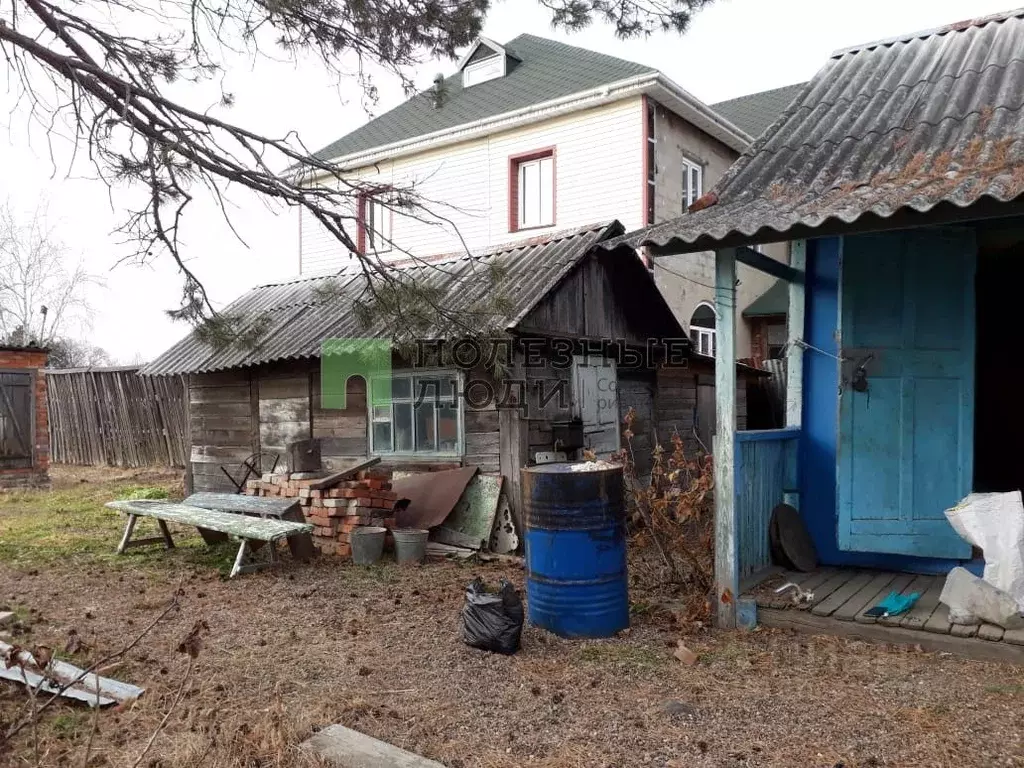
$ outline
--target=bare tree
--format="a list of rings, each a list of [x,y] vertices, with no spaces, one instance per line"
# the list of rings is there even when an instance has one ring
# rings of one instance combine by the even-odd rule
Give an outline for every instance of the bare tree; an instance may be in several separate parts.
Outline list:
[[[219,82],[230,54],[312,56],[338,77],[354,77],[371,103],[378,95],[370,70],[375,68],[399,79],[411,93],[410,68],[430,57],[451,57],[480,33],[491,0],[3,0],[0,10],[0,47],[24,108],[50,135],[63,134],[92,162],[99,177],[110,185],[132,185],[141,191],[141,204],[128,212],[121,228],[137,245],[137,256],[143,260],[163,254],[172,256],[184,278],[183,301],[173,315],[206,326],[216,313],[201,283],[182,256],[179,237],[183,218],[203,187],[228,216],[223,197],[231,185],[244,187],[271,201],[303,208],[358,259],[370,285],[386,283],[391,296],[410,292],[410,285],[395,290],[396,277],[372,254],[360,254],[353,236],[358,196],[365,190],[329,158],[312,154],[295,132],[276,138],[224,118],[233,94],[222,92],[218,108],[195,107],[171,96],[173,82]],[[646,35],[658,30],[685,31],[693,14],[712,0],[540,0],[551,11],[553,26],[576,30],[596,20],[611,24],[619,37]],[[440,225],[448,220],[443,201],[428,200],[413,186],[393,191],[387,205]]]
[[[76,259],[60,239],[48,218],[46,204],[40,203],[28,217],[20,218],[9,201],[0,207],[0,337],[5,343],[52,345],[60,339],[71,325],[88,325],[91,315],[87,297],[88,288],[101,282],[89,273],[80,259]]]

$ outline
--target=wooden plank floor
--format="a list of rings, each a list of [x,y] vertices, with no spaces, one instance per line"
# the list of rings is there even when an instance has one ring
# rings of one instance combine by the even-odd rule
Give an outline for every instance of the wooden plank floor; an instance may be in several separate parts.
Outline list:
[[[960,626],[949,623],[948,607],[938,601],[946,577],[872,571],[859,569],[823,568],[813,573],[784,572],[761,585],[752,592],[758,606],[759,622],[767,626],[797,629],[816,633],[853,636],[875,641],[916,644],[929,649],[959,653],[977,658],[994,659],[1024,664],[1024,630],[1008,631],[994,625]],[[917,592],[920,596],[910,611],[899,616],[876,619],[863,614],[894,591],[903,595]],[[790,581],[814,595],[808,603],[796,604],[790,592],[779,596],[772,589]]]

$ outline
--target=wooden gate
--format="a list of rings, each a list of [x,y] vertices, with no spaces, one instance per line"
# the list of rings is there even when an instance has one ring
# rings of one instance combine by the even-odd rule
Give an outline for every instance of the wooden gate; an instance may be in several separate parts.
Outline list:
[[[31,373],[17,372],[0,372],[0,468],[5,469],[31,468],[33,464],[33,424],[32,391],[33,377]]]

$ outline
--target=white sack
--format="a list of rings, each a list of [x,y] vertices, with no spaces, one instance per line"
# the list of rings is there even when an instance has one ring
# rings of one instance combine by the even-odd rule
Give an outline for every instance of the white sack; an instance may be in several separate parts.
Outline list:
[[[986,581],[975,576],[965,569],[958,567],[949,572],[939,600],[950,607],[950,620],[954,623],[977,623],[956,621],[955,614],[969,615],[983,621],[1009,629],[1024,628],[1024,616],[1019,612],[1017,603],[1009,594],[991,585]]]
[[[972,493],[954,507],[945,511],[946,517],[960,536],[983,551],[985,563],[983,576],[984,581],[1009,594],[1016,602],[1020,610],[1024,610],[1024,505],[1020,491],[1003,493]]]

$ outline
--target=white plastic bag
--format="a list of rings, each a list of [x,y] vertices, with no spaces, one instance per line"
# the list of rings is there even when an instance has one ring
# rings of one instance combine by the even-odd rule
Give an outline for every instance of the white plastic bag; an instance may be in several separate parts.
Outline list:
[[[950,607],[950,621],[955,624],[973,624],[982,621],[1001,626],[1008,630],[1024,628],[1024,616],[1020,613],[1018,604],[1009,594],[978,578],[965,569],[958,567],[949,572],[939,600]],[[971,621],[961,621],[962,617],[971,617]]]
[[[946,517],[960,536],[983,551],[985,563],[983,576],[984,581],[1009,594],[1016,602],[1020,609],[1024,611],[1024,504],[1020,491],[1003,493],[972,493],[954,507],[945,511]],[[952,618],[954,607],[950,605]]]

